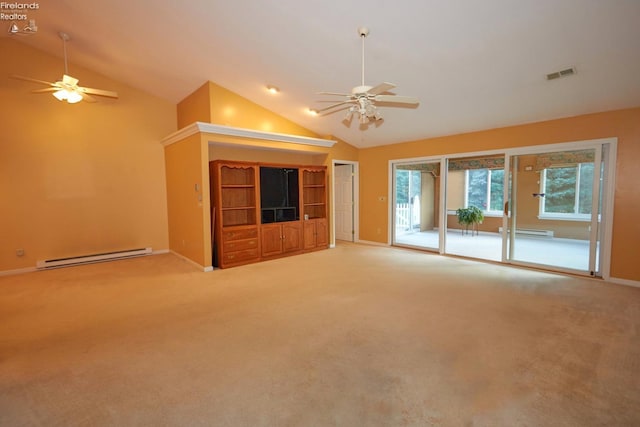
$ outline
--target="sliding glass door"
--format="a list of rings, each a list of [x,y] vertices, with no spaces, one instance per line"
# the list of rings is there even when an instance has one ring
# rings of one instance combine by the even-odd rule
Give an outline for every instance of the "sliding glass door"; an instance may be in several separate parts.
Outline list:
[[[574,150],[525,153],[509,156],[509,171],[511,179],[507,195],[509,202],[505,207],[507,230],[504,240],[504,256],[506,261],[516,264],[534,265],[564,271],[595,276],[601,276],[603,220],[603,202],[606,198],[605,186],[608,167],[608,144]]]
[[[392,163],[391,243],[447,254],[585,275],[608,277],[611,242],[612,193],[615,171],[616,139],[608,139],[511,149],[500,152],[479,153],[432,158],[425,160],[406,160]]]
[[[504,154],[493,154],[481,156],[465,157],[449,159],[447,165],[446,206],[447,206],[446,217],[447,225],[445,253],[455,255],[501,262],[502,250],[502,237],[501,232],[504,198]],[[475,215],[469,217],[469,213]]]
[[[393,221],[392,238],[393,244],[403,245],[433,250],[439,250],[440,246],[439,226],[440,218],[440,160],[427,162],[416,162],[404,164],[395,164],[392,171],[393,175],[393,194],[392,213]]]

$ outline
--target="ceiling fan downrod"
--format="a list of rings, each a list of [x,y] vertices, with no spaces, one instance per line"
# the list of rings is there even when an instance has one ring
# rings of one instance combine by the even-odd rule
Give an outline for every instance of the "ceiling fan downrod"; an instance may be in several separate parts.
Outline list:
[[[59,32],[59,36],[63,41],[63,49],[65,73],[66,75],[70,74],[68,72],[67,51],[66,46],[66,42],[70,40],[70,38],[68,34],[64,32]]]
[[[361,46],[361,86],[365,85],[364,79],[365,63],[365,39],[368,35],[369,33],[369,29],[365,27],[361,27],[357,29],[362,41]]]

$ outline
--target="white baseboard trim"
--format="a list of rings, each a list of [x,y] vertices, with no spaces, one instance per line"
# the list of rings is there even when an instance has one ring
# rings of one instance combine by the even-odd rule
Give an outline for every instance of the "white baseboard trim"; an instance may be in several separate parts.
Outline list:
[[[188,258],[183,255],[176,252],[172,250],[169,250],[169,252],[182,259],[186,261],[196,267],[200,269],[204,272],[209,272],[214,270],[213,266],[203,266],[196,262]]]
[[[152,255],[154,255],[167,254],[171,252],[169,249],[162,249],[158,250],[154,250],[152,251]]]
[[[5,276],[21,274],[34,272],[38,270],[34,267],[29,267],[27,268],[23,268],[19,269],[9,270],[0,271],[0,276]]]
[[[611,277],[606,281],[616,284],[640,288],[640,281],[636,281],[627,279],[623,279]]]
[[[360,243],[369,245],[386,247],[390,247],[391,246],[387,243],[376,242],[372,241],[364,240],[357,240],[356,243]]]

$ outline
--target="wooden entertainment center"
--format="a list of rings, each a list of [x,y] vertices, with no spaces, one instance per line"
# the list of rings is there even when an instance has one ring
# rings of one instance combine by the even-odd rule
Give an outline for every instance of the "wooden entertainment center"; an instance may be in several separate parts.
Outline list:
[[[211,195],[213,242],[213,266],[220,268],[225,268],[328,248],[326,166],[312,166],[217,160],[210,162]]]

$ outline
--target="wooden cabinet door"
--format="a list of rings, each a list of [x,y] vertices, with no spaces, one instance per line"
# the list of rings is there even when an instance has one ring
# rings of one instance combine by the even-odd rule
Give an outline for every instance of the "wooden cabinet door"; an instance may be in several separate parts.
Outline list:
[[[304,233],[304,249],[312,249],[316,247],[316,224],[314,220],[307,220],[309,221],[304,221],[303,225]]]
[[[328,231],[327,222],[326,218],[316,219],[316,247],[326,247],[328,244]]]
[[[314,249],[320,247],[326,247],[328,244],[328,235],[327,222],[325,218],[312,219],[304,222],[304,250]]]
[[[264,258],[282,253],[283,247],[283,242],[281,232],[281,224],[272,224],[270,225],[263,225],[260,227],[261,243],[261,253]]]
[[[290,252],[297,251],[302,249],[302,227],[298,221],[288,222],[282,223],[283,252]]]

